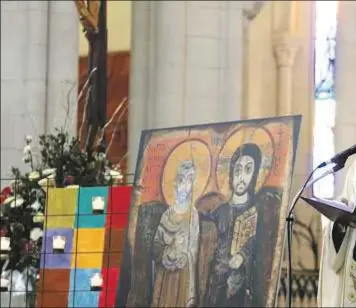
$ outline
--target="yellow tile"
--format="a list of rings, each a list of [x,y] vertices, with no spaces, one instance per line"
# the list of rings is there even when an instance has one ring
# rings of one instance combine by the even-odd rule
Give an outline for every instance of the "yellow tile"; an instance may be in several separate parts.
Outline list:
[[[88,253],[86,254],[81,254],[73,255],[72,257],[71,268],[78,268],[82,269],[89,268],[101,268],[103,263],[103,253]]]
[[[97,268],[102,266],[103,253],[104,249],[104,241],[105,231],[103,228],[97,229],[93,228],[87,229],[82,229],[80,228],[74,231],[73,247],[72,268],[76,267],[79,268]]]
[[[77,204],[77,198],[78,188],[74,187],[75,188],[49,188],[48,192],[46,208],[47,217],[46,218],[46,228],[73,228],[74,224]]]

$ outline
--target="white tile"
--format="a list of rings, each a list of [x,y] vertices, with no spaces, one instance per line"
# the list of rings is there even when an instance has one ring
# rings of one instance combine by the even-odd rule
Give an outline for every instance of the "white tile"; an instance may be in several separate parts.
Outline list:
[[[45,81],[47,74],[47,48],[45,48],[45,46],[37,44],[29,44],[28,47],[27,52],[28,52],[27,56],[26,70],[26,74],[25,78]]]
[[[218,68],[220,65],[220,42],[218,39],[195,37],[187,37],[187,62],[189,67],[215,68]]]
[[[228,10],[226,12],[224,20],[225,24],[225,30],[224,37],[235,39],[233,38],[241,38],[245,35],[244,30],[248,31],[247,30],[247,28],[245,24],[245,20],[242,14],[242,11],[236,10]]]
[[[210,97],[217,98],[219,91],[220,83],[220,79],[219,70],[214,69],[198,68],[188,67],[187,72],[187,78],[186,82],[187,92],[190,95],[196,95],[202,97]]]
[[[1,79],[1,111],[2,119],[6,117],[7,114],[12,115],[19,115],[23,113],[22,107],[25,102],[26,94],[25,90],[24,83],[21,79],[17,79],[7,80]]]
[[[182,96],[176,95],[172,95],[166,94],[168,95],[161,95],[157,98],[154,110],[155,114],[154,113],[154,118],[152,124],[156,127],[171,127],[175,126],[182,125],[183,117],[183,110],[184,106],[182,103]]]
[[[1,4],[1,12],[20,11],[26,11],[28,7],[30,1],[17,1],[13,0],[15,1],[2,1]]]
[[[24,114],[28,114],[36,119],[36,123],[34,123],[37,131],[43,131],[44,127],[44,120],[46,100],[47,99],[46,92],[46,81],[43,77],[43,79],[27,80],[24,83],[25,100],[22,104],[23,112]]]
[[[220,121],[220,113],[219,109],[221,108],[217,99],[213,97],[211,97],[203,96],[205,97],[189,94],[187,96],[187,106],[190,106],[185,111],[185,125],[203,124]]]
[[[157,70],[156,77],[156,91],[161,94],[165,93],[170,94],[178,94],[182,92],[184,87],[185,73],[185,68],[180,65],[174,65],[168,66],[168,65]]]
[[[225,6],[227,1],[187,1],[189,5],[196,6],[203,8],[213,9],[217,9],[219,10],[224,9],[224,5]]]
[[[49,1],[36,1],[30,0],[32,1],[28,1],[28,10],[31,11],[47,11],[49,5]],[[56,1],[50,1],[53,2],[58,2]]]
[[[34,11],[29,11],[27,12],[28,24],[27,34],[28,36],[28,40],[27,40],[29,44],[40,44],[45,47],[46,47],[48,35],[47,30],[48,32],[48,18],[47,11],[43,10],[32,10]]]
[[[223,15],[222,11],[218,10],[213,10],[194,6],[190,9],[188,9],[187,28],[187,32],[188,36],[199,36],[217,38],[221,35],[221,26]]]
[[[11,167],[16,167],[26,171],[28,171],[28,169],[22,161],[22,150],[11,149],[5,148],[1,144],[1,179],[5,179],[11,178],[12,180]],[[2,180],[1,184],[2,186],[5,182],[9,183],[9,181]],[[3,303],[3,299],[1,299],[1,303]],[[6,292],[1,292],[2,294]],[[11,303],[13,303],[12,300]]]
[[[72,13],[77,12],[76,9],[75,5],[73,1],[50,1],[50,6],[49,4],[50,10],[51,12],[66,13]]]

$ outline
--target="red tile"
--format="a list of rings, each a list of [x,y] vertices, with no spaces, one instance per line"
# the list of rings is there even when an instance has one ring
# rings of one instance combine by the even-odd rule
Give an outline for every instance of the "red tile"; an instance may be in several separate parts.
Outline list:
[[[102,270],[103,282],[103,287],[99,297],[99,307],[107,307],[107,308],[115,306],[115,302],[117,290],[119,275],[119,268],[112,268],[108,269],[104,269]]]
[[[128,222],[128,216],[130,205],[131,194],[132,188],[131,186],[114,186],[109,189],[108,204],[107,216],[106,223],[106,228],[126,229]]]

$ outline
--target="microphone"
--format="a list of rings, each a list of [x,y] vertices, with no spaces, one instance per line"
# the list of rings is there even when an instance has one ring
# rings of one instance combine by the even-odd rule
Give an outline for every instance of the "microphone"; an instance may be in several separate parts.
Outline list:
[[[356,154],[356,144],[337,154],[328,161],[323,162],[316,168],[322,168],[330,164],[331,163],[344,165],[349,156]]]

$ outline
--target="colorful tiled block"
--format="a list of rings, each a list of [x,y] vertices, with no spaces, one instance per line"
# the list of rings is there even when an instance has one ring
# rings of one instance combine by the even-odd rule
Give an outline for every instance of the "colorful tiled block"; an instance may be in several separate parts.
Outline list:
[[[41,264],[41,268],[65,269],[65,268],[69,269],[71,266],[72,256],[73,234],[74,233],[73,229],[46,229],[45,232],[42,247]],[[65,238],[65,242],[64,251],[61,253],[53,253],[53,236],[62,236]]]
[[[131,193],[131,187],[87,187],[78,189],[72,188],[55,188],[48,191],[47,213],[43,246],[44,253],[41,259],[41,266],[40,279],[38,287],[37,307],[115,307],[115,302],[118,280],[124,242],[125,231],[128,221],[128,215]],[[103,280],[102,291],[90,291],[90,279],[95,272],[101,273]],[[65,248],[63,253],[53,253],[53,236],[65,236]],[[100,198],[94,207],[99,210],[103,204],[103,213],[94,213],[92,201],[96,198]]]
[[[57,307],[55,308],[63,307],[67,307],[69,293],[68,292],[70,284],[70,269],[41,269],[40,272],[40,278],[37,285],[37,296],[36,294],[37,307]]]
[[[40,308],[67,308],[68,306],[68,302],[69,292],[56,292],[54,293],[50,292],[46,292],[38,296],[37,303],[37,307]]]
[[[79,189],[78,205],[76,218],[75,223],[75,228],[103,228],[105,225],[107,204],[108,202],[108,187],[84,187]],[[96,200],[94,199],[102,197],[104,204],[104,214],[95,214],[93,211],[93,202]]]
[[[37,284],[37,290],[39,293],[52,292],[68,292],[70,284],[70,277],[71,269],[40,269],[40,278]]]
[[[108,201],[108,213],[106,223],[106,228],[110,228],[125,229],[127,225],[128,221],[128,215],[129,211],[132,188],[131,186],[123,186],[119,187],[110,187],[110,197]]]
[[[112,228],[110,229],[106,229],[105,232],[104,250],[105,252],[103,256],[103,268],[119,268],[121,261],[123,249],[125,231]]]
[[[78,188],[72,187],[74,188],[49,188],[48,192],[46,208],[46,221],[45,228],[73,228],[77,204]]]
[[[99,301],[99,297],[100,291],[91,291],[90,278],[96,273],[100,273],[102,269],[72,269],[70,276],[70,291],[68,301],[68,307],[98,307]]]
[[[103,255],[104,247],[104,242],[105,230],[101,228],[99,229],[88,229],[80,228],[74,231],[73,249],[72,268],[101,268],[102,266]]]

